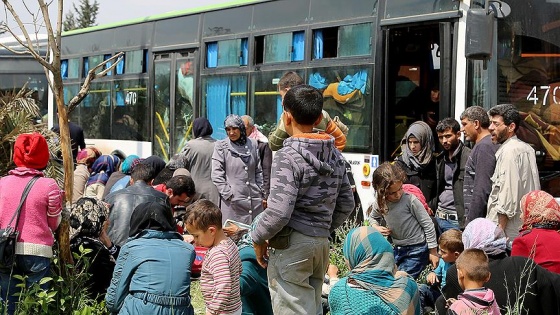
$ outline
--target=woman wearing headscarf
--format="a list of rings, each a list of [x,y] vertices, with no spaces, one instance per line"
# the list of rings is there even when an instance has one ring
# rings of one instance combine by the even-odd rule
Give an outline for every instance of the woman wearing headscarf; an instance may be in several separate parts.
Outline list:
[[[477,218],[469,223],[464,230],[462,237],[465,249],[472,248],[482,249],[488,256],[491,279],[484,285],[494,291],[495,299],[503,314],[507,313],[507,309],[519,311],[515,314],[560,314],[560,275],[551,272],[539,266],[529,259],[524,257],[507,257],[506,248],[507,239],[503,230],[493,222],[485,218]],[[443,289],[443,295],[436,301],[437,314],[446,314],[445,299],[456,298],[463,291],[458,282],[456,265],[452,265],[448,270],[446,277],[446,285]]]
[[[85,190],[86,184],[90,176],[92,166],[95,161],[101,156],[101,152],[94,147],[90,146],[79,152],[77,156],[77,164],[74,173],[73,187],[72,202],[74,203],[83,196]]]
[[[239,253],[242,264],[242,271],[240,279],[240,287],[242,306],[242,315],[273,315],[272,304],[270,294],[268,287],[267,271],[258,264],[257,259],[253,245],[253,241],[250,232],[254,230],[262,216],[257,216],[251,225],[249,229],[243,229],[235,225],[223,228],[226,235],[234,240],[239,249]]]
[[[371,227],[359,227],[351,230],[345,239],[343,249],[344,256],[351,270],[347,277],[341,278],[331,289],[329,296],[330,313],[334,315],[343,314],[404,314],[417,315],[421,314],[418,288],[416,282],[410,277],[406,275],[395,275],[396,267],[392,247],[380,233]]]
[[[136,165],[143,160],[136,155],[129,155],[121,164],[121,172],[126,175],[120,179],[113,184],[112,187],[106,187],[106,190],[109,189],[109,194],[127,187],[130,183],[131,175],[135,165]],[[104,194],[107,192],[105,190]],[[105,196],[102,198],[105,199]]]
[[[192,245],[184,241],[181,235],[176,232],[176,228],[169,204],[165,205],[157,202],[150,201],[137,206],[131,215],[129,239],[122,247],[116,265],[111,282],[106,295],[107,308],[111,313],[126,314],[193,315],[194,311],[190,300],[191,267],[195,257],[195,252]]]
[[[228,219],[250,225],[254,218],[263,211],[263,178],[259,160],[257,141],[247,137],[243,120],[238,115],[230,115],[224,120],[224,125],[228,138],[216,142],[212,158],[212,180],[220,195],[220,205],[223,223]]]
[[[7,176],[0,178],[0,228],[6,228],[9,224],[19,232],[15,252],[15,265],[11,268],[0,268],[0,279],[1,297],[3,302],[8,301],[8,314],[13,314],[18,297],[13,295],[21,291],[20,281],[21,277],[25,277],[24,286],[29,287],[32,283],[37,283],[50,273],[50,264],[53,253],[52,247],[54,242],[53,232],[57,229],[60,222],[63,198],[63,192],[53,178],[45,178],[42,171],[46,168],[50,157],[48,145],[44,137],[38,133],[18,135],[14,145],[13,161],[17,167],[9,172]],[[31,188],[25,201],[21,207],[19,221],[10,223],[18,207],[24,190],[27,185],[34,177],[39,177]],[[45,289],[49,283],[44,283],[40,285]]]
[[[185,163],[185,168],[190,171],[192,178],[196,185],[196,190],[202,197],[211,201],[218,206],[220,205],[220,197],[217,188],[212,182],[211,174],[212,164],[212,155],[214,151],[216,140],[212,137],[213,129],[209,121],[204,117],[199,117],[194,120],[193,125],[193,139],[187,142],[181,153],[184,157]]]
[[[401,142],[401,148],[402,154],[396,159],[396,163],[404,169],[406,173],[408,181],[406,182],[417,186],[422,191],[429,205],[432,209],[436,208],[437,204],[433,204],[436,200],[436,176],[435,159],[433,155],[435,146],[433,134],[431,129],[425,122],[417,121],[410,125]]]
[[[104,190],[102,198],[104,199],[111,191],[114,185],[122,179],[127,177],[129,182],[132,167],[131,169],[132,162],[140,158],[136,155],[130,155],[120,160],[122,161],[119,166],[119,169],[112,173],[109,178],[105,186],[105,190]]]
[[[530,192],[522,197],[520,204],[522,212],[521,217],[523,223],[520,235],[513,242],[511,255],[532,258],[536,263],[552,272],[560,273],[560,206],[553,196],[540,190]]]
[[[119,247],[113,244],[107,234],[109,208],[107,204],[95,198],[83,197],[73,204],[69,221],[70,227],[70,248],[73,254],[83,255],[89,259],[88,272],[91,276],[86,282],[91,297],[103,300],[108,287],[110,283],[115,264],[119,251]],[[85,254],[80,251],[80,247],[91,252]]]
[[[104,191],[105,189],[105,185],[112,173],[118,169],[120,163],[120,159],[116,156],[112,155],[102,155],[93,163],[91,171],[91,175],[86,184],[86,188],[84,193],[84,197],[93,197],[102,200]]]

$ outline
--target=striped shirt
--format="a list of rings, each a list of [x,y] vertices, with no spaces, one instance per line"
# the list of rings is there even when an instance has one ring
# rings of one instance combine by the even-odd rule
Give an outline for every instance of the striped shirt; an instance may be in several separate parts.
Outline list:
[[[209,249],[205,257],[202,267],[200,280],[200,284],[207,311],[213,314],[226,314],[233,313],[241,308],[240,285],[240,278],[242,270],[242,266],[237,246],[231,239],[228,238],[222,241],[216,246]]]

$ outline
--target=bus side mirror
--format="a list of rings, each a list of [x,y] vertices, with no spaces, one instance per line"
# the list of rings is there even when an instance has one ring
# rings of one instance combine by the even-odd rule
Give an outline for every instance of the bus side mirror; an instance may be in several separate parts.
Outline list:
[[[467,13],[466,34],[465,56],[467,59],[480,60],[488,60],[491,58],[493,45],[494,23],[494,14],[491,10],[489,13],[486,9],[469,9]]]

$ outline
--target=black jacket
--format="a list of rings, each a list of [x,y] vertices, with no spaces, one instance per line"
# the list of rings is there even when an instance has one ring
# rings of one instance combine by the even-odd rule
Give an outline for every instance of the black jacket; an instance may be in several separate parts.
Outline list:
[[[154,189],[143,181],[137,181],[132,185],[121,190],[111,193],[105,198],[105,202],[109,203],[110,207],[108,235],[113,243],[118,246],[121,246],[125,243],[129,236],[130,226],[130,218],[133,211],[139,204],[149,201],[154,201],[159,202],[169,207],[169,203],[167,201],[167,195]]]
[[[472,150],[461,143],[461,147],[455,156],[458,167],[455,168],[452,182],[453,188],[454,205],[457,212],[460,229],[465,227],[465,213],[463,189],[463,185],[465,174],[465,166],[471,151]],[[448,152],[444,151],[436,157],[436,199],[433,203],[435,204],[434,212],[437,210],[437,206],[440,194],[445,190],[445,165],[444,158],[447,153]]]
[[[514,306],[517,301],[521,300],[517,290],[524,294],[524,298],[521,308],[523,311],[515,314],[540,315],[555,315],[560,314],[560,275],[551,272],[537,265],[530,259],[523,257],[506,257],[504,253],[503,256],[494,259],[490,258],[489,268],[491,273],[491,279],[484,285],[488,288],[494,291],[496,302],[504,315],[507,305]],[[458,294],[463,292],[458,283],[456,265],[452,265],[448,270],[446,276],[446,285],[443,289],[443,295],[446,297],[440,296],[436,303],[437,314],[446,314],[445,303],[445,298],[457,298]]]
[[[267,199],[269,194],[270,188],[271,164],[272,166],[272,151],[269,146],[267,142],[262,142],[258,141],[258,152],[260,159],[261,166],[263,174],[263,184],[262,191],[263,189],[265,199]]]

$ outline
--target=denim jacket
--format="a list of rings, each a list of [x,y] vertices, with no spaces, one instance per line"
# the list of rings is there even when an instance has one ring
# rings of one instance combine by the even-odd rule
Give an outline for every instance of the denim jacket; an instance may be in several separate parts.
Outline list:
[[[145,230],[136,236],[129,238],[121,249],[106,297],[107,307],[110,312],[121,314],[161,314],[190,315],[194,314],[190,301],[191,266],[195,258],[195,252],[193,246],[183,241],[180,235],[175,232],[165,232],[150,230]]]

